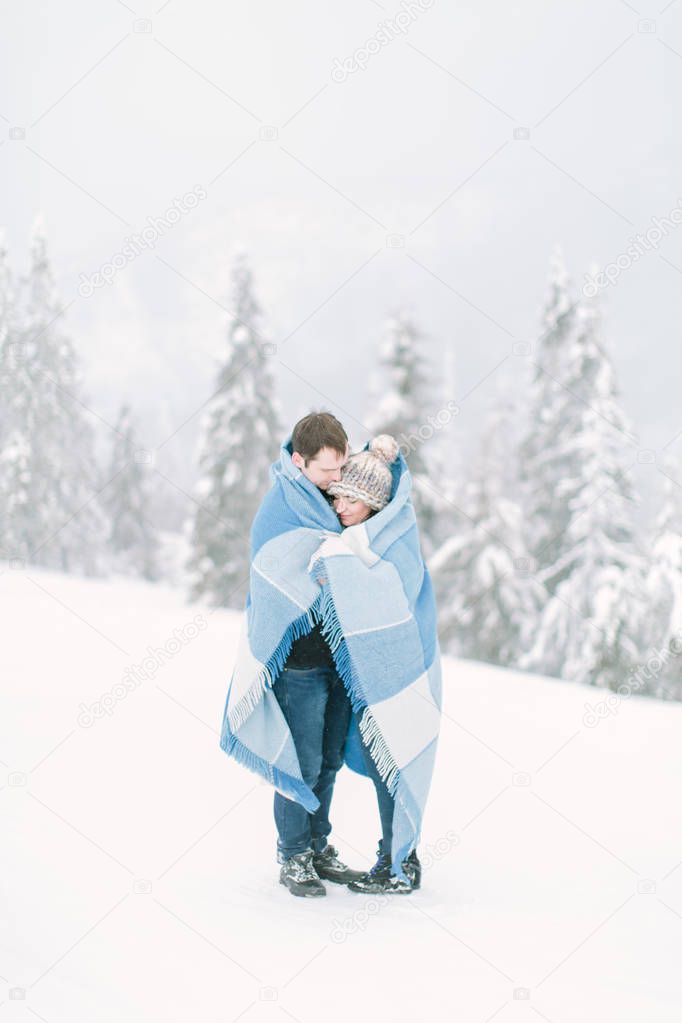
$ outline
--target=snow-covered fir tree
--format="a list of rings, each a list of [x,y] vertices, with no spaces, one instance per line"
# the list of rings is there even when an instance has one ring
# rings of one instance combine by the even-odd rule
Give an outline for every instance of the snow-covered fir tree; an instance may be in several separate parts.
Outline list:
[[[571,293],[571,281],[566,269],[561,248],[556,245],[551,256],[548,294],[542,318],[542,331],[531,357],[532,373],[528,399],[527,431],[520,443],[519,474],[524,493],[523,503],[527,527],[527,544],[538,568],[546,567],[556,560],[554,538],[563,534],[569,519],[568,505],[561,491],[568,469],[566,453],[560,442],[566,431],[560,417],[566,410],[566,379],[576,325],[577,303]]]
[[[260,328],[261,310],[254,296],[253,278],[244,254],[239,254],[232,275],[234,312],[227,327],[227,358],[217,376],[215,392],[209,402],[201,426],[199,466],[200,476],[195,495],[196,510],[188,526],[190,549],[188,567],[191,583],[191,599],[206,598],[216,606],[242,608],[248,588],[250,558],[249,529],[261,500],[269,485],[269,468],[277,456],[280,442],[279,410],[274,397],[274,386],[270,363],[270,344],[262,335]]]
[[[106,488],[104,492],[104,503],[109,519],[108,545],[112,555],[112,567],[118,571],[153,581],[160,578],[158,532],[151,520],[153,506],[149,475],[150,469],[145,458],[147,453],[138,446],[130,405],[124,404],[120,410],[116,426]]]
[[[434,552],[457,531],[460,518],[458,499],[463,485],[458,481],[463,477],[462,454],[464,447],[459,429],[459,406],[456,400],[456,380],[453,345],[447,345],[443,354],[439,407],[432,419],[434,431],[433,437],[428,440],[428,466],[435,492],[433,499],[436,513],[432,518],[429,549]]]
[[[617,689],[640,659],[647,636],[646,560],[639,544],[634,522],[634,507],[638,500],[629,473],[635,459],[633,439],[620,404],[613,366],[602,341],[601,318],[596,299],[581,301],[563,365],[560,389],[555,394],[551,417],[557,432],[541,466],[562,470],[554,485],[552,528],[564,520],[566,524],[551,540],[552,562],[537,567],[537,575],[550,591],[532,648],[520,658],[519,667],[571,680]]]
[[[423,336],[409,315],[402,309],[388,320],[379,352],[379,367],[371,376],[370,410],[365,418],[365,426],[371,434],[386,433],[395,436],[405,457],[413,479],[412,500],[420,530],[420,537],[425,557],[432,552],[436,539],[436,526],[438,515],[444,504],[430,462],[429,446],[437,447],[432,438],[436,432],[428,417],[438,412],[429,396],[430,375],[426,366]]]
[[[17,340],[16,331],[16,317],[14,288],[4,229],[0,229],[0,473],[2,473],[5,459],[10,440],[9,419],[10,397],[7,383],[11,373],[14,354],[13,350]],[[9,533],[6,527],[0,523],[0,557],[5,559],[11,557],[11,551],[6,545],[10,543]]]
[[[527,647],[546,596],[544,588],[534,577],[530,560],[524,546],[522,510],[512,497],[515,466],[513,445],[515,409],[512,400],[499,400],[474,458],[472,470],[461,497],[460,525],[428,561],[437,599],[439,636],[442,647],[455,655],[513,667],[520,651]]]
[[[669,452],[660,459],[659,469],[663,482],[662,500],[654,523],[648,552],[650,560],[647,581],[647,591],[649,596],[650,648],[663,652],[666,664],[661,667],[654,661],[653,666],[642,673],[644,691],[663,697],[682,699],[682,479],[678,461]]]
[[[13,558],[64,571],[96,575],[103,569],[102,549],[105,538],[105,524],[99,499],[92,428],[84,410],[81,377],[73,344],[62,329],[62,314],[47,253],[45,231],[39,217],[32,232],[29,275],[23,280],[23,302],[14,327],[5,337],[0,358],[0,387],[3,397],[2,443],[0,449],[0,505],[2,509],[0,546]]]

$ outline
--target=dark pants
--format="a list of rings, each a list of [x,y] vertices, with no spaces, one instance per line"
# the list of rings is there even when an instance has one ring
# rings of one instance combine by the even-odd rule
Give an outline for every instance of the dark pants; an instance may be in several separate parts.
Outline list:
[[[273,691],[285,717],[293,738],[303,778],[321,803],[318,810],[311,814],[300,805],[276,792],[274,798],[274,816],[278,834],[276,859],[281,863],[286,859],[311,847],[317,852],[323,851],[332,828],[328,817],[336,775],[343,763],[343,753],[352,711],[343,682],[334,667],[305,668],[284,668],[273,685]]]
[[[392,843],[392,825],[394,809],[394,798],[389,792],[385,783],[381,778],[379,773],[368,749],[363,742],[362,751],[366,768],[376,790],[382,834],[380,845],[380,852],[390,856]],[[359,728],[359,721],[360,715],[354,714]]]

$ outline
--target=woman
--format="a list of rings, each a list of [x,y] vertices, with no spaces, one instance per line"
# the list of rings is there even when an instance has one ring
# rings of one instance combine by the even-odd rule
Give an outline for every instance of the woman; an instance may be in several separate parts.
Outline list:
[[[398,443],[389,435],[385,434],[374,438],[367,449],[352,455],[341,470],[341,480],[328,485],[328,494],[333,497],[333,506],[343,526],[350,527],[368,519],[387,506],[391,496],[392,475],[389,465],[394,462],[398,454]],[[371,869],[359,878],[348,883],[350,889],[357,892],[380,892],[406,894],[420,887],[421,867],[415,848],[402,863],[408,882],[392,873],[391,864],[392,826],[395,806],[393,797],[382,779],[366,744],[363,742],[362,751],[367,772],[376,789],[382,833],[377,850],[377,861]],[[359,715],[354,715],[359,729]]]

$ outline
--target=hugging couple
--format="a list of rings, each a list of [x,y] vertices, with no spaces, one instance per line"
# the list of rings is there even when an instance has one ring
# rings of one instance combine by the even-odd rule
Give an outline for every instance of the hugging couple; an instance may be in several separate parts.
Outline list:
[[[223,715],[220,744],[225,752],[272,784],[280,881],[295,896],[325,896],[324,880],[346,885],[355,892],[407,894],[420,887],[421,873],[417,847],[435,759],[441,712],[441,674],[433,587],[421,552],[407,464],[394,438],[382,434],[351,455],[345,429],[330,412],[312,412],[297,423],[270,469],[271,484],[252,523],[250,578],[242,630]],[[343,764],[372,781],[377,795],[381,837],[374,866],[365,871],[349,869],[327,839],[332,830],[329,813],[336,776]]]

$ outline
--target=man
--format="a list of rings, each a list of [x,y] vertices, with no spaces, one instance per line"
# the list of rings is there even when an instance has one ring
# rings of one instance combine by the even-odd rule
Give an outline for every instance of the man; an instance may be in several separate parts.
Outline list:
[[[299,803],[275,791],[274,814],[277,831],[277,860],[281,865],[280,880],[295,896],[321,896],[326,894],[322,879],[345,884],[362,876],[362,872],[349,869],[338,857],[337,850],[326,841],[332,830],[329,813],[336,776],[344,761],[343,752],[351,717],[351,705],[343,683],[337,672],[329,646],[318,623],[310,632],[294,640],[284,666],[273,686],[273,692],[289,726],[304,779],[320,802],[319,808],[311,814]],[[348,437],[342,425],[330,412],[308,414],[295,425],[291,438],[291,461],[309,481],[319,489],[331,505],[332,501],[327,492],[329,485],[341,479],[341,469],[349,455]]]

